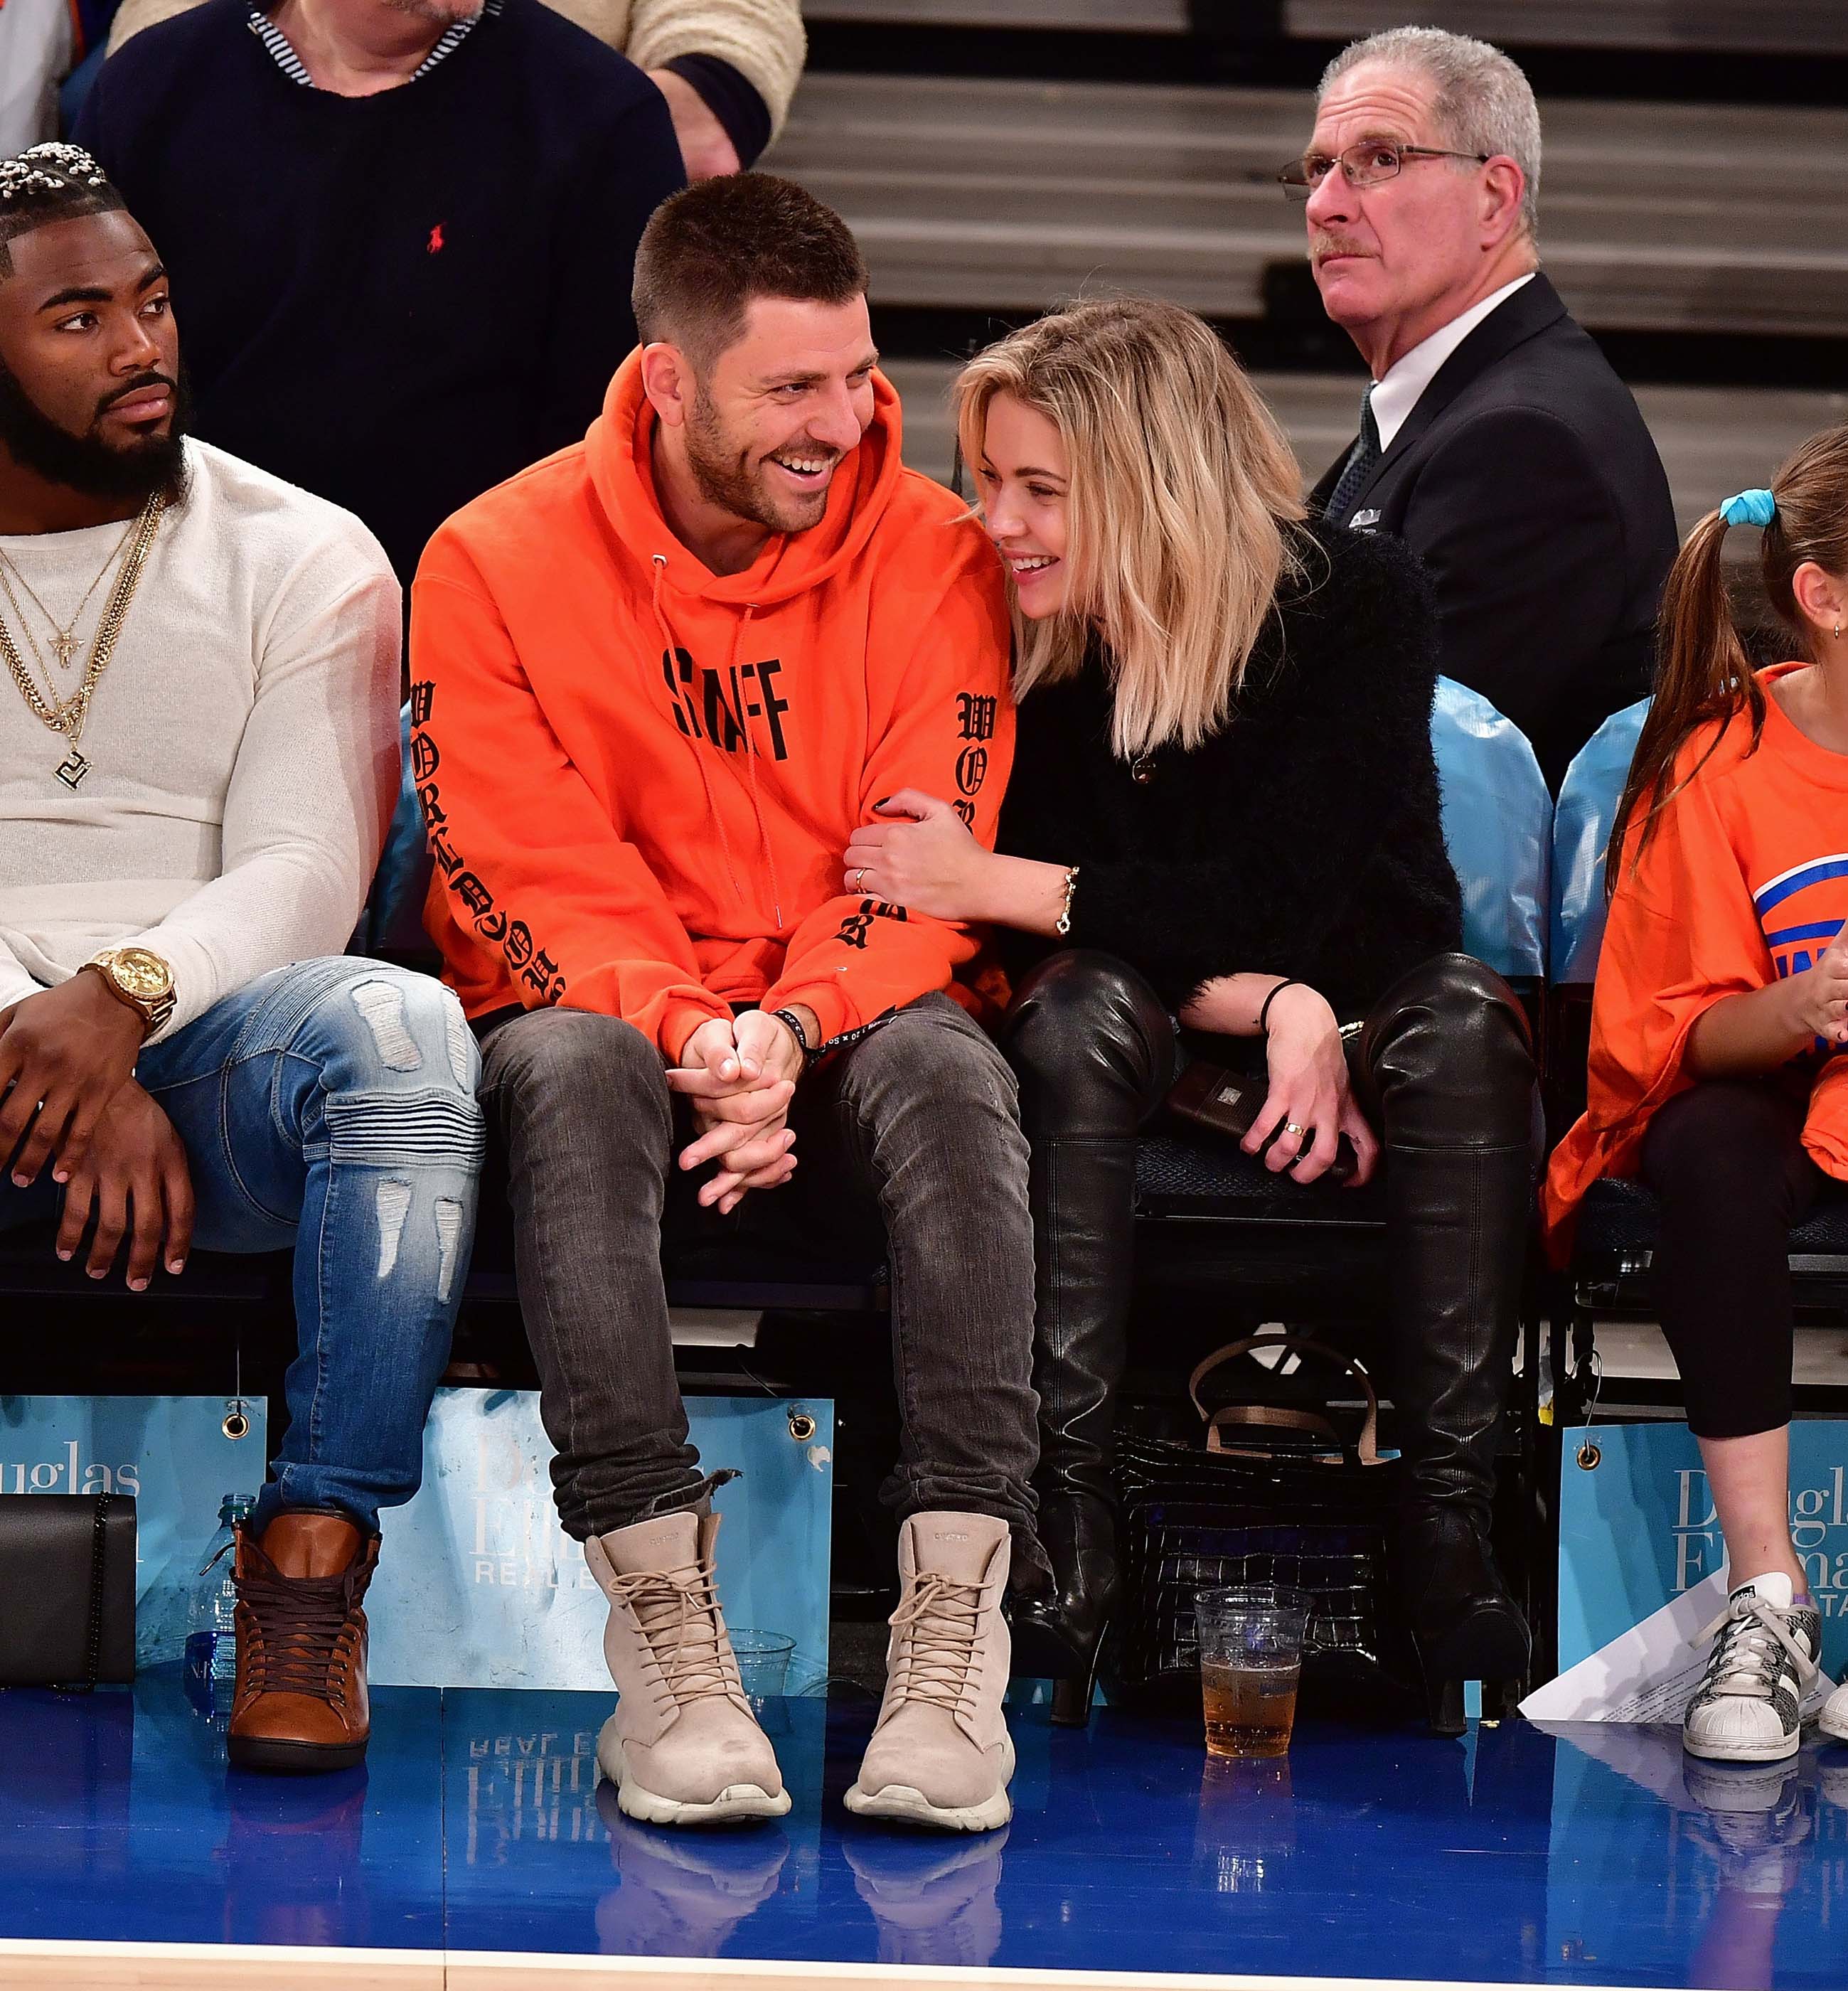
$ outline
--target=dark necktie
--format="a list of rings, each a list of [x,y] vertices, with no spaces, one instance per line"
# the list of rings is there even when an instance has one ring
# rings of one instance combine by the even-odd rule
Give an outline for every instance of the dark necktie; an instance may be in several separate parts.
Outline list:
[[[1370,406],[1375,383],[1370,382],[1362,400],[1359,436],[1353,446],[1325,508],[1325,516],[1334,522],[1346,523],[1352,506],[1379,462],[1382,454],[1378,430]]]

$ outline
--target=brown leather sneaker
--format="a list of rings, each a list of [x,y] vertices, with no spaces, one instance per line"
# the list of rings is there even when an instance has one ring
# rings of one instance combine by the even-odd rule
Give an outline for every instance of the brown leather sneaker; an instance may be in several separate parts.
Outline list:
[[[346,1768],[363,1760],[370,1734],[366,1669],[367,1626],[361,1603],[377,1564],[379,1538],[366,1539],[351,1520],[332,1510],[293,1510],[278,1514],[258,1541],[240,1527],[235,1557],[237,1667],[226,1749],[233,1765],[284,1773]]]

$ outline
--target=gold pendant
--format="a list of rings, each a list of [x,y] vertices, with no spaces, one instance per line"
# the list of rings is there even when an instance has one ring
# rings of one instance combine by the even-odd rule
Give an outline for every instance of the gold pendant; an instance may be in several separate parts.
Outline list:
[[[60,634],[53,637],[53,646],[57,666],[63,670],[70,670],[73,661],[77,646],[74,635]]]
[[[73,790],[76,790],[90,771],[90,764],[77,747],[72,746],[66,760],[54,770],[58,778]]]

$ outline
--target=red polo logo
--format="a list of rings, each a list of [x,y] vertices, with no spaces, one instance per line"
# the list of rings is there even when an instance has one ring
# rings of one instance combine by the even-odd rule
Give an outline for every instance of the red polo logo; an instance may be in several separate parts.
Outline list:
[[[427,253],[433,255],[441,252],[444,246],[442,226],[439,223],[431,232],[427,245]]]

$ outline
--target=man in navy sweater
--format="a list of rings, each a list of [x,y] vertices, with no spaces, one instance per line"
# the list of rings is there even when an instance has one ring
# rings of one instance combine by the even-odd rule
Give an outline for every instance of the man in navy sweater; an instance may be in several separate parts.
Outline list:
[[[581,438],[636,335],[628,298],[634,252],[650,213],[685,177],[665,101],[641,70],[535,0],[278,0],[266,12],[250,0],[211,0],[138,36],[102,69],[79,131],[161,248],[186,336],[197,434],[358,514],[375,532],[407,586],[428,536],[454,510],[536,459]]]

